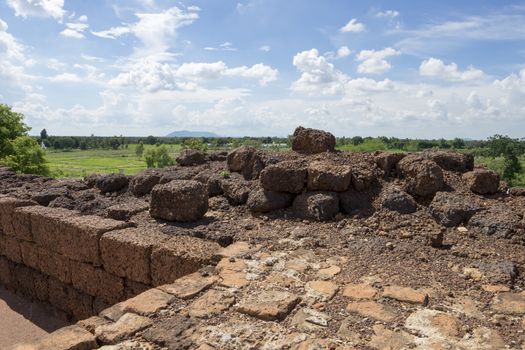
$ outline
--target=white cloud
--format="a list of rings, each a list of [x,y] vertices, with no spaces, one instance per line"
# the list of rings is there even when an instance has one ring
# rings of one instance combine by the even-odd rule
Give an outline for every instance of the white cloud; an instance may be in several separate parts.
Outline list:
[[[366,29],[365,28],[364,24],[357,22],[357,19],[351,19],[346,25],[341,28],[340,29],[341,32],[346,33],[351,32],[355,33],[362,32]]]
[[[77,75],[73,73],[62,73],[60,74],[49,78],[49,80],[53,82],[66,83],[80,82],[81,78]]]
[[[346,57],[350,55],[351,54],[351,50],[346,46],[341,46],[337,51],[337,57],[340,58]]]
[[[113,27],[107,30],[97,31],[92,31],[91,33],[96,36],[99,37],[109,39],[115,39],[125,34],[131,33],[131,29],[128,27]]]
[[[82,33],[72,29],[68,28],[66,28],[59,34],[65,37],[78,39],[82,39],[85,37]]]
[[[400,14],[398,11],[394,10],[388,10],[384,11],[380,11],[376,13],[376,17],[383,18],[394,19],[400,16]]]
[[[83,33],[89,28],[89,25],[85,22],[87,22],[87,16],[83,15],[78,18],[77,22],[72,22],[66,23],[66,29],[65,29],[59,34],[65,37],[78,39],[82,39],[85,37]]]
[[[420,75],[430,77],[451,81],[466,81],[480,79],[484,77],[484,72],[471,66],[465,71],[460,71],[456,63],[445,64],[441,59],[431,58],[422,62],[419,68]]]
[[[392,68],[390,64],[386,59],[386,58],[399,55],[401,52],[389,47],[379,51],[373,50],[363,50],[357,55],[356,60],[361,62],[358,67],[358,72],[368,74],[380,74],[384,73]]]
[[[197,63],[193,62],[187,63],[182,64],[176,71],[175,75],[182,78],[196,80],[200,80],[217,79],[226,72],[227,68],[226,64],[221,61],[211,63]]]
[[[25,61],[24,46],[18,42],[12,34],[8,33],[8,27],[7,23],[0,19],[0,54],[3,55],[7,59],[12,59],[20,61]]]
[[[269,66],[260,63],[254,65],[251,67],[244,66],[228,69],[225,73],[225,75],[230,76],[237,76],[241,77],[258,79],[260,85],[265,86],[269,83],[273,81],[277,80],[278,74],[278,70],[274,69]]]
[[[204,50],[209,51],[237,51],[237,48],[234,47],[232,43],[228,42],[224,42],[217,47],[204,47]]]
[[[260,47],[259,46],[259,50],[265,52],[269,52],[271,51],[271,47],[268,45],[264,45]]]
[[[64,0],[7,0],[7,4],[15,11],[15,15],[20,16],[25,18],[30,17],[51,17],[56,19],[60,19],[64,16],[65,12],[63,8],[64,6]]]

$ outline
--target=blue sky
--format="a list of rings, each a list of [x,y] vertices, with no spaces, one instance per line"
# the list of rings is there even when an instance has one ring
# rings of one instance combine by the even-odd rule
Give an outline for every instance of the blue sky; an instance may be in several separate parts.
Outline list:
[[[289,135],[297,125],[326,129],[339,136],[387,136],[433,138],[483,138],[497,133],[525,137],[525,1],[383,1],[243,0],[233,1],[89,0],[0,0],[0,101],[23,113],[35,134],[45,127],[52,135],[164,135],[174,130],[206,130],[229,136]]]

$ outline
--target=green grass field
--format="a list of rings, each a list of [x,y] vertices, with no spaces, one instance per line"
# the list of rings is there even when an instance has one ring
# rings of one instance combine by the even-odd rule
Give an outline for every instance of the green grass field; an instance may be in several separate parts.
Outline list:
[[[138,158],[135,153],[135,149],[136,145],[129,145],[128,148],[113,150],[81,150],[59,151],[52,150],[47,152],[47,158],[49,162],[51,170],[55,177],[68,178],[80,178],[93,173],[107,173],[122,172],[127,175],[132,175],[137,173],[146,168],[146,163],[143,158]],[[170,155],[174,158],[180,151],[181,145],[167,145]],[[145,150],[156,146],[145,145]]]

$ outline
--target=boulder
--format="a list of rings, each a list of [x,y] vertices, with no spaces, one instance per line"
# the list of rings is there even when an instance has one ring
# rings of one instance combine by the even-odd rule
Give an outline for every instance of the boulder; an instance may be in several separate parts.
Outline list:
[[[192,149],[183,149],[176,158],[177,163],[182,166],[190,166],[195,165],[202,164],[206,162],[206,158],[204,153],[200,151]]]
[[[520,222],[521,220],[521,216],[508,206],[502,204],[498,204],[488,208],[490,209],[480,211],[473,215],[467,224],[471,227],[479,229],[482,233],[504,238],[510,238],[520,231],[523,231],[523,226]]]
[[[374,210],[372,203],[372,198],[368,193],[357,191],[351,188],[347,191],[343,192],[339,194],[341,211],[342,211],[348,214],[361,214],[365,215],[372,214]]]
[[[208,194],[206,186],[197,181],[191,180],[175,180],[165,184],[159,184],[154,187],[151,194],[150,213],[152,217],[172,221],[194,221],[203,217],[208,208]]]
[[[409,214],[417,211],[417,204],[412,197],[400,189],[396,188],[392,188],[386,190],[381,193],[380,202],[382,207],[390,210],[395,211],[401,214]]]
[[[462,153],[450,151],[427,151],[423,153],[426,158],[435,162],[443,169],[449,171],[460,172],[464,173],[465,172],[473,170],[474,166],[474,155],[467,153]]]
[[[494,171],[481,168],[478,168],[470,172],[463,174],[463,179],[471,191],[477,194],[485,195],[488,194],[493,194],[498,191],[500,179],[498,174]]]
[[[384,172],[385,176],[391,176],[395,174],[396,167],[399,161],[405,157],[405,153],[394,153],[384,152],[375,156],[375,161],[377,166]]]
[[[311,191],[313,192],[306,192],[296,197],[293,203],[293,210],[298,217],[320,221],[333,219],[339,211],[339,199],[337,193],[333,192]]]
[[[219,195],[221,195],[223,191],[222,192],[221,181],[224,179],[220,175],[212,170],[203,170],[194,177],[194,180],[201,182],[206,185],[208,192],[208,197],[213,197]]]
[[[355,189],[359,191],[365,191],[371,188],[375,183],[376,185],[379,176],[374,170],[368,167],[360,166],[355,166],[352,170],[352,184]]]
[[[261,171],[264,168],[265,164],[261,155],[254,147],[250,146],[242,146],[230,152],[227,157],[227,161],[228,169],[233,172],[238,172],[242,174],[246,180],[250,180],[258,178]]]
[[[140,197],[149,194],[155,185],[156,185],[160,182],[161,176],[158,171],[154,171],[146,170],[136,175],[132,178],[130,182],[129,187],[133,195]]]
[[[307,170],[303,163],[298,161],[285,161],[271,165],[263,169],[260,175],[260,183],[263,188],[268,191],[295,193],[300,193],[304,188],[307,176]]]
[[[45,189],[44,190],[33,195],[32,195],[31,199],[35,201],[39,204],[44,206],[48,206],[50,202],[51,202],[57,198],[63,196],[70,197],[69,190],[65,187],[57,187],[53,188],[49,188]]]
[[[117,192],[125,188],[129,183],[129,178],[123,174],[113,173],[114,174],[99,175],[96,181],[96,187],[103,193]]]
[[[437,222],[444,226],[449,227],[457,226],[463,223],[467,223],[474,214],[480,210],[482,206],[471,198],[465,196],[457,193],[449,192],[437,192],[432,201],[429,208],[431,214]]]
[[[316,129],[306,128],[299,126],[294,131],[292,143],[292,150],[300,153],[309,154],[313,154],[325,152],[333,152],[335,149],[336,140],[334,135],[328,132]]]
[[[514,187],[509,189],[508,193],[513,196],[525,196],[525,188],[521,187]]]
[[[248,182],[240,179],[230,178],[232,179],[222,179],[220,183],[221,188],[224,195],[228,200],[231,205],[242,205],[246,203],[248,199],[251,189]]]
[[[399,174],[405,179],[406,183],[405,185],[406,191],[413,195],[423,197],[430,197],[432,196],[443,187],[444,181],[442,169],[433,161],[424,159],[417,155],[409,155],[400,160],[397,166]]]
[[[316,190],[340,192],[346,191],[350,184],[352,177],[351,167],[342,165],[336,165],[325,162],[313,162],[308,167],[307,186],[308,190]]]
[[[291,206],[294,198],[293,194],[281,192],[266,191],[260,187],[259,189],[255,190],[250,193],[247,201],[247,205],[250,211],[255,212],[268,212],[285,208]]]
[[[226,151],[215,151],[217,152],[212,152],[212,153],[208,155],[208,160],[213,161],[226,161],[228,156],[228,152]]]

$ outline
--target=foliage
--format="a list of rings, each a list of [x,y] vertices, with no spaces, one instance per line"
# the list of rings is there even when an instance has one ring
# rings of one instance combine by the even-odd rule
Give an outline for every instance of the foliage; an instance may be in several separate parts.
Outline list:
[[[516,139],[513,139],[507,136],[495,135],[490,137],[487,143],[488,154],[493,157],[504,157],[503,165],[502,178],[512,185],[513,181],[523,169],[519,160],[519,156],[525,154],[525,148],[523,143]]]
[[[144,144],[141,140],[135,149],[135,153],[138,158],[142,157],[144,152]]]
[[[4,104],[0,104],[0,159],[1,159],[13,153],[12,145],[12,141],[19,137],[26,135],[30,128],[23,123],[23,115],[19,113],[12,111],[10,107]]]
[[[186,149],[191,149],[200,151],[204,152],[208,150],[207,144],[203,142],[204,141],[200,138],[188,138],[183,141],[182,147]]]
[[[41,140],[44,140],[48,138],[47,130],[45,128],[41,130],[40,135]]]
[[[219,172],[219,176],[221,176],[221,177],[226,179],[231,177],[229,176],[231,175],[230,172],[229,172],[225,170]]]
[[[161,168],[175,164],[175,160],[169,155],[168,148],[164,145],[151,149],[145,150],[144,157],[148,168]]]
[[[20,136],[10,142],[12,151],[12,154],[8,155],[7,157],[3,158],[2,163],[18,172],[50,176],[50,170],[47,161],[45,157],[45,153],[38,144],[35,139],[27,136]]]

